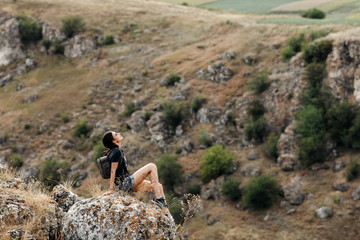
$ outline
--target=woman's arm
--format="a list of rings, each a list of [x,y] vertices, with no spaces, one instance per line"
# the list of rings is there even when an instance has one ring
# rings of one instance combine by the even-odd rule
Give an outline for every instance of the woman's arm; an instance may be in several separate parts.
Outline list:
[[[111,167],[110,184],[110,190],[104,193],[102,196],[108,195],[113,193],[116,173],[117,167],[119,163],[117,162],[113,162],[111,163]]]

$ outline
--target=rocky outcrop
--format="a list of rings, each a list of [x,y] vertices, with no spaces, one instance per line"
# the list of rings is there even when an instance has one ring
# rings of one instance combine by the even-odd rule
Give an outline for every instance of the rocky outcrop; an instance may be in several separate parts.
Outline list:
[[[165,141],[171,134],[165,121],[165,120],[164,116],[162,112],[156,112],[146,123],[149,129],[151,136],[151,141],[158,143],[160,147],[164,147],[166,146],[166,142]]]
[[[298,158],[297,153],[298,145],[297,147],[298,137],[295,132],[295,122],[293,122],[293,123],[289,125],[281,135],[277,143],[278,153],[279,156],[277,160],[278,163],[284,171],[292,171],[296,168],[300,166],[300,162]]]
[[[42,33],[43,39],[45,39],[51,41],[61,41],[61,42],[65,40],[66,38],[66,37],[65,33],[60,30],[60,28],[53,26],[47,23],[44,23],[42,27]]]
[[[67,57],[73,58],[78,57],[91,52],[97,48],[97,41],[95,36],[91,36],[77,35],[68,41],[65,46],[64,51],[64,55]]]
[[[316,210],[316,216],[322,219],[329,218],[333,215],[333,212],[331,207],[327,206],[324,206]]]
[[[120,194],[118,192],[108,196],[86,199],[82,199],[73,196],[76,194],[71,193],[61,186],[57,186],[54,190],[53,194],[56,200],[62,204],[67,210],[63,217],[62,223],[64,239],[170,239],[168,240],[182,239],[175,229],[175,225],[171,216],[167,216],[163,214],[158,206],[153,204],[147,204],[140,201],[133,197]],[[62,196],[60,201],[58,196]]]
[[[212,81],[217,83],[224,82],[225,82],[231,79],[233,75],[233,71],[222,63],[223,62],[217,62],[214,64],[209,64],[206,70],[201,70],[197,71],[197,75],[202,79]]]
[[[131,118],[127,123],[131,129],[132,133],[138,133],[146,129],[145,112],[144,110],[140,110],[138,111],[134,111],[136,112],[132,113]]]
[[[14,18],[4,17],[0,17],[0,65],[7,65],[17,59],[25,58],[25,54],[23,50],[19,32],[19,22]]]
[[[350,99],[353,97],[359,104],[360,100],[360,70],[359,66],[360,62],[360,38],[353,38],[345,40],[339,40],[333,43],[333,49],[332,53],[328,57],[327,62],[328,62],[327,66],[328,76],[326,80],[326,84],[330,87],[337,96],[343,99]]]
[[[217,200],[221,198],[222,197],[221,188],[225,180],[225,176],[221,176],[216,179],[211,180],[208,184],[203,185],[201,188],[201,198],[207,200]]]
[[[221,114],[221,110],[220,108],[212,107],[202,107],[204,108],[200,108],[196,114],[196,118],[199,122],[203,124],[214,123],[219,118]]]
[[[301,180],[298,178],[293,178],[292,181],[283,188],[284,192],[284,196],[285,198],[290,204],[295,205],[299,205],[304,201],[305,197],[304,190],[303,192]]]

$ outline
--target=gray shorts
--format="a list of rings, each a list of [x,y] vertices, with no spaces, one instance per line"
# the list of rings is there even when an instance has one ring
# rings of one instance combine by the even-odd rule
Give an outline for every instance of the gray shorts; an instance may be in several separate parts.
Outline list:
[[[118,185],[117,186],[118,189],[126,192],[133,192],[134,190],[134,179],[133,175],[129,175],[131,176],[127,177]]]

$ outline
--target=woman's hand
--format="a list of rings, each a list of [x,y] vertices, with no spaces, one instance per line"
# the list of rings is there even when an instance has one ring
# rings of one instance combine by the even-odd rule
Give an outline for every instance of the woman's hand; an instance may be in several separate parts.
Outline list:
[[[101,196],[101,197],[112,194],[114,191],[112,190],[110,190],[106,192],[102,195]]]

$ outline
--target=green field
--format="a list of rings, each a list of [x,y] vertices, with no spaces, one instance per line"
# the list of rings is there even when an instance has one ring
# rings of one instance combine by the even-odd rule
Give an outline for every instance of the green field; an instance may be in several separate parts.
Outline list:
[[[298,1],[302,1],[300,0],[222,0],[213,2],[204,4],[200,5],[203,7],[212,8],[216,8],[224,10],[232,10],[244,13],[266,13],[270,12],[273,8],[289,3]]]

